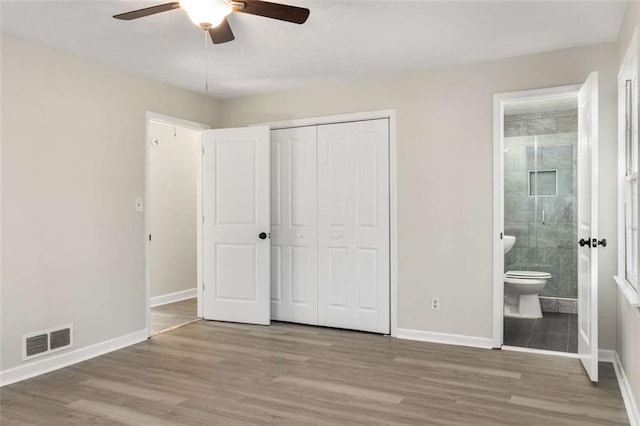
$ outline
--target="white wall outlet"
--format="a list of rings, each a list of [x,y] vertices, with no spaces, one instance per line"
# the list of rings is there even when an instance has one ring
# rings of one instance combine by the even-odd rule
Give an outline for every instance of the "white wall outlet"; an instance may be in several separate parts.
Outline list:
[[[433,297],[431,303],[432,310],[437,311],[441,310],[440,309],[440,301],[439,297]]]
[[[135,201],[135,208],[136,212],[143,212],[143,199],[141,198],[136,198]]]

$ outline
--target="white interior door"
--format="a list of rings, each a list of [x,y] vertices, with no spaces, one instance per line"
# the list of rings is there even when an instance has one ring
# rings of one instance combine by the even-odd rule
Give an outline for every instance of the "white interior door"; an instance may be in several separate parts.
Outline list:
[[[387,119],[318,126],[318,273],[319,325],[383,333],[389,333],[390,328],[389,307],[390,280],[389,275],[389,125]]]
[[[276,320],[318,325],[317,272],[317,160],[316,126],[271,131],[271,318]]]
[[[248,128],[212,130],[203,132],[204,158],[203,164],[204,244],[203,256],[204,270],[203,314],[205,319],[260,324],[270,324],[270,244],[269,240],[270,210],[270,166],[269,127],[252,127]]]
[[[595,71],[588,78],[579,93],[579,130],[578,153],[578,238],[581,239],[578,254],[578,326],[579,356],[591,380],[595,382],[598,380],[598,239],[598,174],[597,170],[598,152],[598,75]]]

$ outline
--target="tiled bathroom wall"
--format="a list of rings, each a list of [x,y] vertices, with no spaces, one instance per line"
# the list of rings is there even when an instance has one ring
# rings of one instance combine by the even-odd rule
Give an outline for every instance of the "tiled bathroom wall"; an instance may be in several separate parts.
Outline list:
[[[541,295],[552,298],[577,298],[577,204],[576,199],[578,122],[577,109],[510,115],[505,115],[504,191],[505,213],[505,233],[516,237],[515,247],[505,255],[505,270],[532,270],[548,272],[552,275]],[[558,301],[541,299],[545,310],[557,310]]]

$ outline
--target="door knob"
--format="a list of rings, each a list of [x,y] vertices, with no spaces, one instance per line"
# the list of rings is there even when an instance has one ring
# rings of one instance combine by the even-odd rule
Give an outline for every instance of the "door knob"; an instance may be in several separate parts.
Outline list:
[[[579,242],[578,242],[581,247],[588,246],[590,246],[590,242],[589,240],[581,239],[580,238]]]
[[[259,238],[263,240],[267,238],[267,234],[265,232],[261,232],[259,235]]]
[[[593,246],[594,248],[598,246],[599,245],[603,246],[601,247],[606,247],[607,245],[607,240],[605,239],[601,239],[599,242],[598,240],[594,238],[593,241]]]

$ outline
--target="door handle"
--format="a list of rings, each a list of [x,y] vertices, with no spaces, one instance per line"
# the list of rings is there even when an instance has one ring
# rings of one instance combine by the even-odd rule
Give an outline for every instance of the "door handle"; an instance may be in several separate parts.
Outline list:
[[[267,238],[267,234],[265,232],[261,232],[258,237],[263,240]]]
[[[607,245],[607,240],[605,239],[601,239],[599,242],[598,240],[594,238],[592,241],[592,247],[595,248],[599,245],[603,246],[601,247],[606,247]]]
[[[590,246],[591,245],[589,240],[581,239],[580,239],[578,243],[581,247],[588,246]]]

